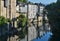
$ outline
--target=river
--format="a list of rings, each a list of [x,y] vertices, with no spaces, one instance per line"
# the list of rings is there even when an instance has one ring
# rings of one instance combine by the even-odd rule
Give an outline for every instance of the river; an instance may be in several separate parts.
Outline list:
[[[54,35],[50,32],[50,28],[49,24],[46,23],[44,28],[43,25],[39,24],[39,26],[37,27],[37,24],[35,23],[30,23],[28,26],[28,38],[26,36],[24,39],[20,40],[21,41],[27,41],[27,38],[28,40],[29,41],[48,41],[51,36],[52,35]],[[37,30],[38,27],[40,28],[38,29]]]

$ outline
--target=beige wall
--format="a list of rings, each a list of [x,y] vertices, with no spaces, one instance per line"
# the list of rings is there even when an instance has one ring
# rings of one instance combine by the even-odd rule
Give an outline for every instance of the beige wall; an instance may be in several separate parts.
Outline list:
[[[1,16],[4,16],[6,19],[6,8],[4,6],[4,1],[2,1],[1,4]]]
[[[17,17],[19,16],[19,13],[16,13],[16,0],[9,0],[10,3],[10,6],[7,8],[4,7],[4,1],[0,0],[0,15],[5,17],[5,18],[9,18],[9,14],[11,14],[10,18],[12,19],[12,18]],[[9,10],[10,10],[10,13],[9,13]],[[10,8],[10,9],[9,9]]]
[[[15,17],[19,16],[19,13],[16,13],[16,0],[9,0],[10,4],[9,8],[10,7],[10,9],[8,8],[5,8],[4,5],[4,1],[2,0],[0,0],[0,15],[6,17],[4,18],[9,18],[9,14],[12,14],[11,15],[10,19],[11,17],[11,19]],[[16,41],[17,37],[15,35],[14,37],[10,37],[10,41]],[[9,9],[11,12],[9,13]],[[6,40],[8,41],[8,39]],[[16,24],[17,24],[17,23],[16,22]]]
[[[6,19],[7,17],[7,8],[4,7],[4,1],[2,0],[0,0],[0,15],[5,17]]]
[[[0,1],[0,15],[1,13],[1,0]]]
[[[6,8],[4,6],[4,1],[0,0],[0,15],[6,17]]]
[[[38,21],[38,26],[42,26],[43,22],[43,18],[44,17],[40,16],[38,18],[39,23]]]
[[[9,1],[10,5],[9,7],[11,8],[9,9],[11,13],[10,12],[11,16],[10,17],[11,19],[15,17],[16,11],[16,0],[11,0]]]

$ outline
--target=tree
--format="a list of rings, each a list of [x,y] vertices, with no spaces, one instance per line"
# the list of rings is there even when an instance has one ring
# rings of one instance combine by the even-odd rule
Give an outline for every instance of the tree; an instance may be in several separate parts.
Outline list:
[[[60,39],[60,2],[57,1],[56,3],[52,3],[52,4],[46,6],[47,12],[48,10],[48,15],[49,23],[51,26],[51,30],[53,34],[51,38],[48,40],[53,41],[59,41]]]
[[[17,1],[25,3],[28,1],[26,0],[17,0]]]
[[[0,16],[0,26],[4,25],[8,22],[7,21],[3,16]]]
[[[0,30],[2,28],[7,30],[7,23],[9,21],[2,16],[0,16]]]
[[[7,22],[9,21],[2,16],[0,16],[0,30],[2,28],[6,30],[7,30]]]
[[[27,18],[23,15],[21,14],[18,18],[18,29],[20,27],[24,27],[26,24]]]
[[[18,31],[18,35],[20,39],[23,39],[25,37],[26,33],[27,33],[26,28],[27,17],[25,15],[21,14],[17,19],[18,19],[18,24],[17,24],[19,29],[20,27],[21,29],[22,30]]]
[[[3,40],[2,33],[5,33],[7,30],[7,19],[6,19],[2,16],[0,16],[0,32],[1,36],[0,37],[0,41],[2,41]]]

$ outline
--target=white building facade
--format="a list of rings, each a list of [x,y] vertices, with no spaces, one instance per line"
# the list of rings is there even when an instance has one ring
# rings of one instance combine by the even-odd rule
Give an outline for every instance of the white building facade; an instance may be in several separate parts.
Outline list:
[[[28,3],[28,19],[32,21],[31,19],[35,18],[37,14],[38,10],[38,5],[34,3]],[[19,13],[19,8],[20,8],[20,12],[24,13],[24,11],[27,16],[27,5],[26,3],[24,7],[20,7],[19,6],[18,4],[17,6],[17,10]],[[39,15],[42,16],[43,14],[42,15],[44,8],[43,4],[41,5],[40,6],[40,10]]]
[[[37,16],[38,10],[38,5],[34,3],[29,3],[28,6],[28,21],[31,21],[29,22],[33,21],[34,17],[36,20]],[[32,24],[29,28],[28,26],[28,41],[31,41],[37,37],[36,29]],[[40,25],[38,26],[42,26],[43,16],[43,14],[44,6],[40,4],[39,7],[40,5],[39,11],[40,9],[39,14],[39,20],[41,20]],[[20,8],[20,10],[21,14],[22,12],[26,12],[25,14],[27,15],[27,8],[27,4],[25,4],[25,7],[20,7],[19,6],[18,4],[17,7],[17,11],[19,11],[19,7]],[[38,24],[39,24],[39,23],[38,22]]]
[[[37,5],[33,4],[29,4],[28,7],[29,5],[28,13],[28,17],[29,19],[33,19],[36,15],[37,11]]]

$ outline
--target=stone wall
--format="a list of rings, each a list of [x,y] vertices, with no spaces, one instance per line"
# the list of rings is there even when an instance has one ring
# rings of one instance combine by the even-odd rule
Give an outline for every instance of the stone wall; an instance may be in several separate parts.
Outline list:
[[[0,0],[0,15],[5,17],[6,19],[6,8],[4,6],[4,1]]]

